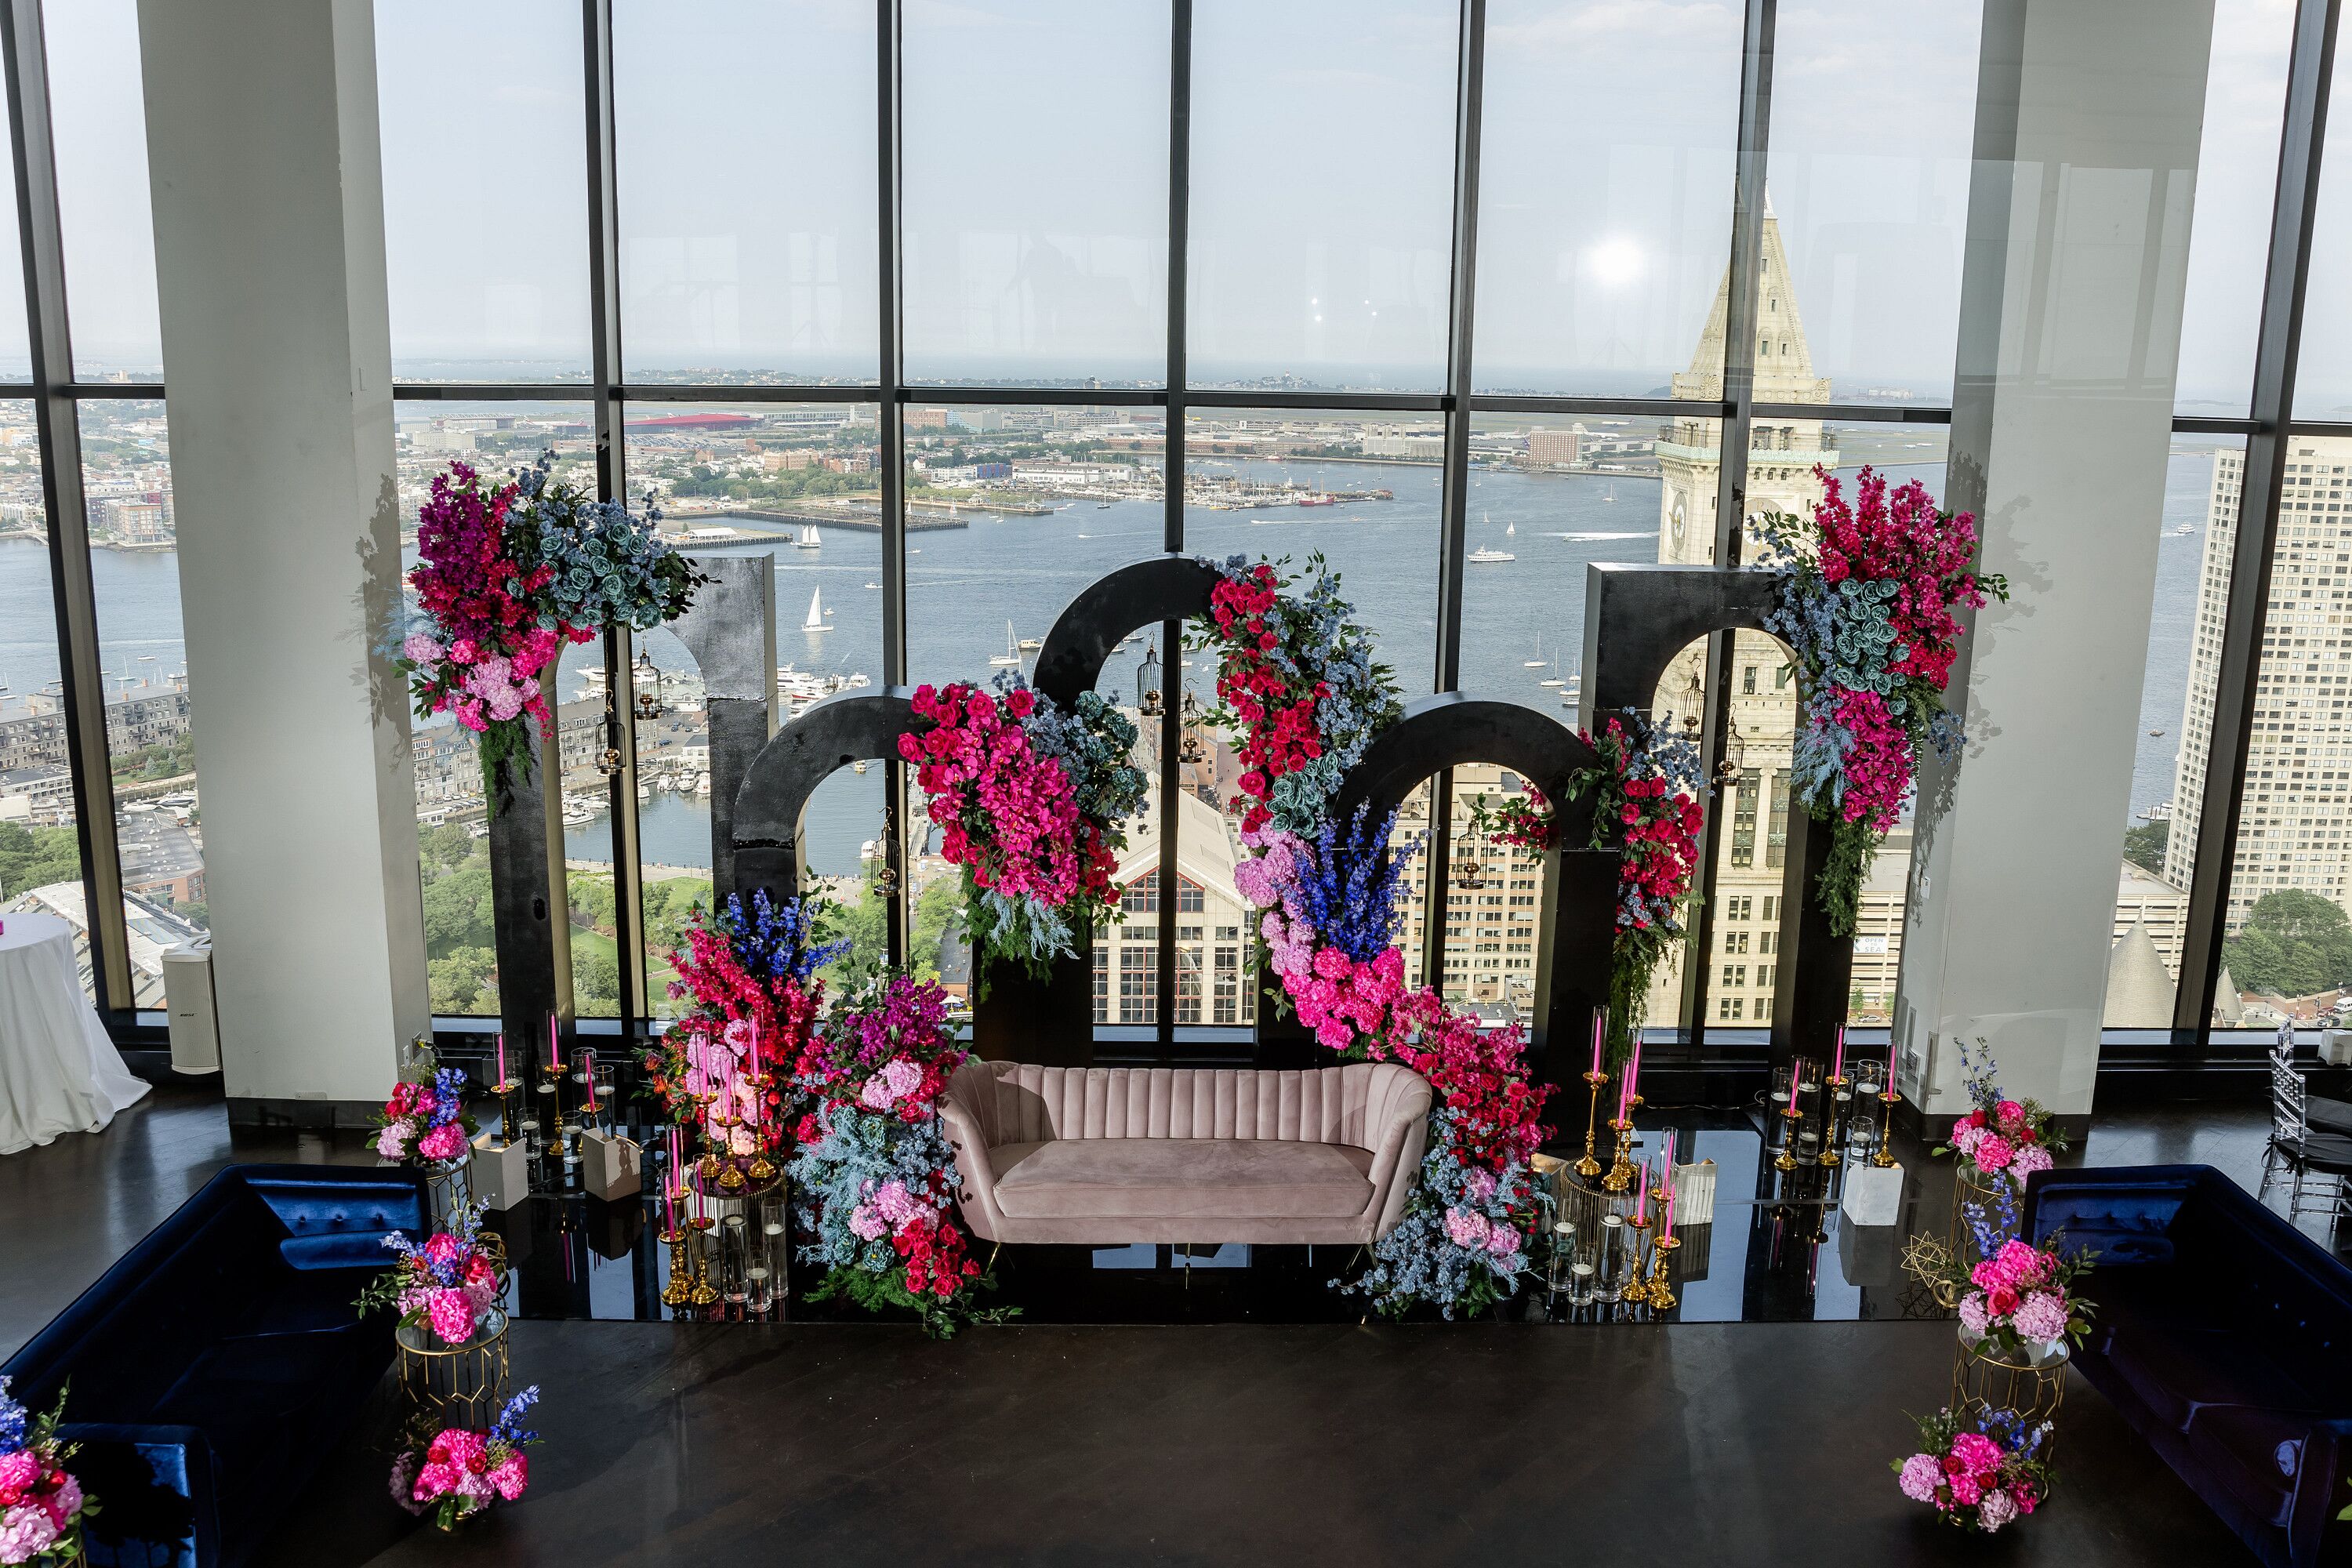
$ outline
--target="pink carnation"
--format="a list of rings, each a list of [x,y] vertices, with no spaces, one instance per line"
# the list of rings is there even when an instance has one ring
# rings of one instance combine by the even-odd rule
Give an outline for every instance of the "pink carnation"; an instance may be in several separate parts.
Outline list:
[[[1897,1483],[1903,1493],[1916,1501],[1930,1503],[1935,1502],[1937,1490],[1943,1481],[1943,1472],[1935,1456],[1917,1452],[1904,1462]]]
[[[1979,1505],[1979,1520],[1983,1529],[1989,1533],[1996,1531],[2017,1517],[2018,1505],[2008,1491],[1998,1488],[1985,1491]]]
[[[0,1490],[22,1490],[37,1479],[41,1472],[39,1457],[29,1448],[21,1448],[0,1455]]]
[[[511,1501],[520,1497],[528,1484],[528,1461],[523,1450],[516,1449],[505,1461],[490,1471],[488,1479],[502,1499]]]

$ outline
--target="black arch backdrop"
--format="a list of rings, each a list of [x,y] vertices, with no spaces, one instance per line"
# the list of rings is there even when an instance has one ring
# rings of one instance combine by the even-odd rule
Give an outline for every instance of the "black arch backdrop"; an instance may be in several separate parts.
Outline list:
[[[1453,692],[1415,700],[1343,780],[1337,802],[1342,815],[1362,804],[1384,816],[1424,780],[1463,763],[1496,763],[1529,779],[1560,807],[1562,847],[1548,857],[1530,1032],[1534,1071],[1548,1082],[1573,1082],[1591,1012],[1607,996],[1621,851],[1608,835],[1593,848],[1591,799],[1570,799],[1569,784],[1599,757],[1576,732],[1537,709]],[[1689,643],[1716,631],[1764,630],[1774,579],[1765,572],[1700,567],[1593,565],[1588,574],[1583,722],[1624,706],[1647,710],[1668,663]],[[778,731],[744,770],[727,852],[738,888],[787,898],[797,890],[805,862],[803,817],[810,798],[827,776],[859,761],[884,760],[898,795],[898,738],[916,723],[908,687],[828,698]],[[1206,615],[1219,573],[1207,562],[1171,553],[1138,562],[1100,578],[1072,599],[1042,644],[1034,685],[1063,703],[1095,686],[1112,650],[1134,631]],[[975,1046],[987,1057],[1085,1066],[1094,1059],[1089,933],[1081,933],[1079,955],[1058,963],[1047,980],[999,973],[975,1010]],[[1801,1030],[1809,1044],[1843,1014],[1851,944],[1829,938],[1810,892],[1822,834],[1805,835],[1794,821],[1785,886],[1798,915],[1798,967],[1783,990],[1773,1033],[1775,1057],[1792,1053]],[[885,874],[896,888],[906,838],[892,811]],[[1264,1014],[1259,1037],[1285,1064],[1297,1049]],[[894,900],[892,949],[901,944]]]

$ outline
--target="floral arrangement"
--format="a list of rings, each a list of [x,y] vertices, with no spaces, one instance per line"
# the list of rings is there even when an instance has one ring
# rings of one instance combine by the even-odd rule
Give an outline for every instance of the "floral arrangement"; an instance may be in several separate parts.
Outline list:
[[[1966,1088],[1973,1109],[1956,1122],[1949,1143],[1935,1148],[1936,1154],[1953,1152],[1970,1164],[1981,1181],[1990,1184],[2022,1182],[2029,1174],[2053,1167],[2054,1152],[2063,1152],[2068,1142],[2062,1130],[2053,1124],[2050,1112],[2036,1100],[2008,1099],[1998,1087],[1996,1065],[1984,1040],[1979,1037],[1975,1046],[1985,1052],[1980,1062],[1964,1041],[1959,1047]]]
[[[1608,1013],[1608,1052],[1611,1062],[1625,1060],[1643,1019],[1654,973],[1668,952],[1686,936],[1681,911],[1698,862],[1698,838],[1705,818],[1696,798],[1703,793],[1696,745],[1661,732],[1633,709],[1608,717],[1601,737],[1582,736],[1600,755],[1601,767],[1581,772],[1570,782],[1571,794],[1596,791],[1593,845],[1599,848],[1613,830],[1622,838]]]
[[[997,696],[965,683],[917,689],[911,707],[930,727],[901,735],[898,749],[928,798],[929,818],[942,829],[942,855],[962,869],[977,976],[984,988],[987,963],[1010,959],[1042,975],[1054,958],[1076,954],[1078,929],[1116,917],[1112,877],[1124,837],[1119,823],[1141,805],[1148,781],[1129,759],[1138,737],[1133,723],[1097,694],[1087,692],[1066,711],[1018,680],[999,677]]]
[[[2047,1421],[2030,1426],[2014,1410],[1982,1411],[1971,1424],[1948,1407],[1930,1416],[1914,1418],[1920,1431],[1921,1449],[1906,1458],[1890,1461],[1903,1493],[1916,1501],[1934,1505],[1942,1519],[1960,1529],[1992,1534],[2022,1515],[2032,1514],[2049,1491],[2050,1473],[2047,1463],[2038,1457],[2053,1427]]]
[[[1364,805],[1343,826],[1332,819],[1331,802],[1343,773],[1360,760],[1372,734],[1401,713],[1386,670],[1370,660],[1368,642],[1318,556],[1309,563],[1314,581],[1296,598],[1276,565],[1234,559],[1220,567],[1205,645],[1220,654],[1216,722],[1242,730],[1242,845],[1252,853],[1235,866],[1235,886],[1255,910],[1280,994],[1320,1044],[1346,1059],[1402,1062],[1429,1079],[1438,1099],[1416,1189],[1400,1223],[1373,1248],[1370,1267],[1353,1282],[1332,1281],[1392,1315],[1428,1302],[1446,1317],[1480,1310],[1515,1291],[1526,1264],[1538,1204],[1528,1159],[1545,1136],[1539,1118],[1547,1089],[1529,1083],[1518,1029],[1482,1030],[1475,1016],[1449,1007],[1433,990],[1408,987],[1395,940],[1402,875],[1417,846],[1395,843],[1396,816],[1374,824]]]
[[[540,678],[566,645],[592,642],[607,625],[650,628],[684,612],[702,578],[653,531],[653,512],[641,520],[618,502],[596,502],[578,487],[551,479],[551,452],[503,483],[486,483],[472,466],[458,461],[435,479],[419,513],[419,563],[408,574],[425,623],[400,641],[398,663],[410,679],[418,718],[446,712],[479,736],[486,780],[501,779],[509,763],[527,755],[530,723],[551,738],[554,721],[541,693]]]
[[[505,1268],[485,1247],[481,1232],[482,1205],[476,1204],[460,1208],[446,1229],[437,1231],[420,1246],[396,1231],[384,1237],[384,1245],[399,1256],[395,1265],[369,1283],[356,1302],[362,1312],[385,1306],[398,1311],[403,1326],[425,1327],[446,1346],[459,1347],[472,1339],[491,1310],[505,1297]]]
[[[670,994],[693,1005],[667,1029],[645,1059],[648,1084],[675,1123],[698,1130],[713,1176],[721,1162],[733,1162],[741,1170],[779,1154],[784,1137],[782,1094],[775,1081],[812,1035],[824,991],[816,972],[845,952],[848,942],[822,940],[831,911],[815,898],[796,898],[778,904],[761,889],[746,898],[732,894],[716,914],[696,911],[686,932],[687,950],[667,955],[678,977],[670,983]]]
[[[519,1500],[528,1486],[529,1468],[525,1448],[541,1441],[538,1433],[521,1428],[523,1415],[539,1398],[539,1388],[532,1384],[507,1402],[488,1432],[458,1427],[441,1428],[404,1449],[394,1459],[388,1484],[393,1500],[414,1516],[431,1516],[437,1527],[446,1531],[500,1500]]]
[[[80,1563],[82,1523],[100,1510],[66,1467],[77,1446],[59,1441],[55,1433],[62,1419],[67,1394],[62,1388],[51,1410],[36,1415],[9,1394],[10,1377],[0,1375],[0,1565]]]
[[[1832,845],[1818,893],[1835,935],[1853,935],[1862,886],[1876,848],[1911,795],[1917,761],[1930,746],[1947,759],[1957,754],[1962,727],[1943,701],[1963,628],[1955,612],[2008,595],[2005,579],[1972,569],[1978,537],[1972,514],[1942,512],[1916,479],[1889,491],[1885,477],[1865,466],[1850,505],[1835,475],[1815,467],[1826,492],[1808,521],[1785,512],[1765,516],[1763,563],[1780,574],[1779,602],[1766,624],[1791,647],[1802,681],[1804,711],[1793,751],[1790,788],[1814,819],[1832,825]]]
[[[1400,916],[1395,899],[1412,848],[1392,849],[1397,814],[1371,828],[1368,805],[1358,808],[1344,837],[1328,821],[1312,839],[1273,826],[1241,829],[1242,844],[1256,853],[1235,865],[1235,886],[1253,906],[1265,911],[1259,922],[1270,965],[1284,985],[1276,1003],[1288,1003],[1321,1045],[1347,1051],[1359,1035],[1376,1037],[1404,990],[1402,954],[1393,945]]]
[[[1216,565],[1223,579],[1213,589],[1203,646],[1221,656],[1215,689],[1220,705],[1206,721],[1240,733],[1242,826],[1254,830],[1268,823],[1299,835],[1318,832],[1342,776],[1360,757],[1374,734],[1402,713],[1390,671],[1371,658],[1371,639],[1351,618],[1351,606],[1339,596],[1340,581],[1318,552],[1307,563],[1308,585],[1300,595],[1285,593],[1297,579],[1281,573],[1287,562],[1250,563],[1240,554]]]
[[[1522,781],[1518,794],[1496,796],[1481,794],[1471,799],[1470,833],[1502,844],[1544,853],[1559,847],[1561,829],[1558,810],[1531,781]]]
[[[477,1126],[463,1104],[467,1074],[455,1068],[441,1068],[428,1084],[405,1081],[396,1084],[386,1104],[373,1116],[379,1131],[373,1143],[381,1158],[395,1163],[415,1165],[446,1163],[466,1156]]]
[[[844,1296],[866,1310],[912,1310],[936,1337],[950,1337],[965,1321],[999,1321],[1007,1310],[974,1309],[972,1298],[994,1283],[970,1253],[955,1205],[961,1180],[938,1111],[949,1080],[968,1055],[946,1026],[947,995],[939,985],[901,975],[870,983],[833,1014],[801,1049],[792,1066],[793,1092],[807,1107],[795,1130],[797,1150],[789,1168],[803,1233],[801,1258],[827,1270],[807,1297],[813,1302]]]

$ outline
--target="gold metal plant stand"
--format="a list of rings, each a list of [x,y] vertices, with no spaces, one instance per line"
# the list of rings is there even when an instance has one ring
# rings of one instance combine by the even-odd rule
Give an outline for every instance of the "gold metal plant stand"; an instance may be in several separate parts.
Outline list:
[[[445,1346],[426,1325],[402,1325],[394,1333],[398,1382],[413,1407],[446,1426],[460,1426],[479,1431],[491,1426],[505,1399],[509,1373],[507,1337],[509,1321],[502,1309],[492,1307],[474,1336],[459,1346]]]
[[[1956,1415],[1970,1415],[1994,1410],[2013,1410],[2029,1427],[2057,1419],[2063,1403],[2069,1352],[2063,1341],[2057,1342],[2054,1350],[2038,1356],[2024,1350],[2000,1353],[1981,1341],[1971,1342],[1963,1334],[1958,1339],[1948,1405]],[[2055,1433],[2044,1440],[2037,1458],[2049,1461]]]

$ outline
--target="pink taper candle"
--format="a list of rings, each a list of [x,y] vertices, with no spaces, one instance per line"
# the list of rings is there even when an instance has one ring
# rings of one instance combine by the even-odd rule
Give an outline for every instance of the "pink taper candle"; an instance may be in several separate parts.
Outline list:
[[[1591,1071],[1597,1076],[1602,1072],[1606,1027],[1606,1009],[1596,1008],[1594,1013],[1592,1044],[1593,1048]]]
[[[497,1069],[497,1083],[503,1086],[507,1081],[503,1031],[497,1034],[496,1042]]]
[[[1640,1168],[1640,1181],[1635,1215],[1637,1218],[1643,1215],[1647,1207],[1651,1176],[1650,1165],[1645,1162]]]
[[[1832,1070],[1832,1077],[1843,1078],[1843,1064],[1845,1044],[1845,1025],[1840,1024],[1836,1029],[1835,1056]]]
[[[1625,1077],[1625,1089],[1629,1115],[1633,1099],[1638,1096],[1638,1077],[1641,1064],[1642,1044],[1638,1037],[1633,1043],[1632,1053]]]
[[[551,1012],[550,1019],[551,1061],[551,1068],[560,1073],[562,1069],[562,1063],[558,1018]]]

